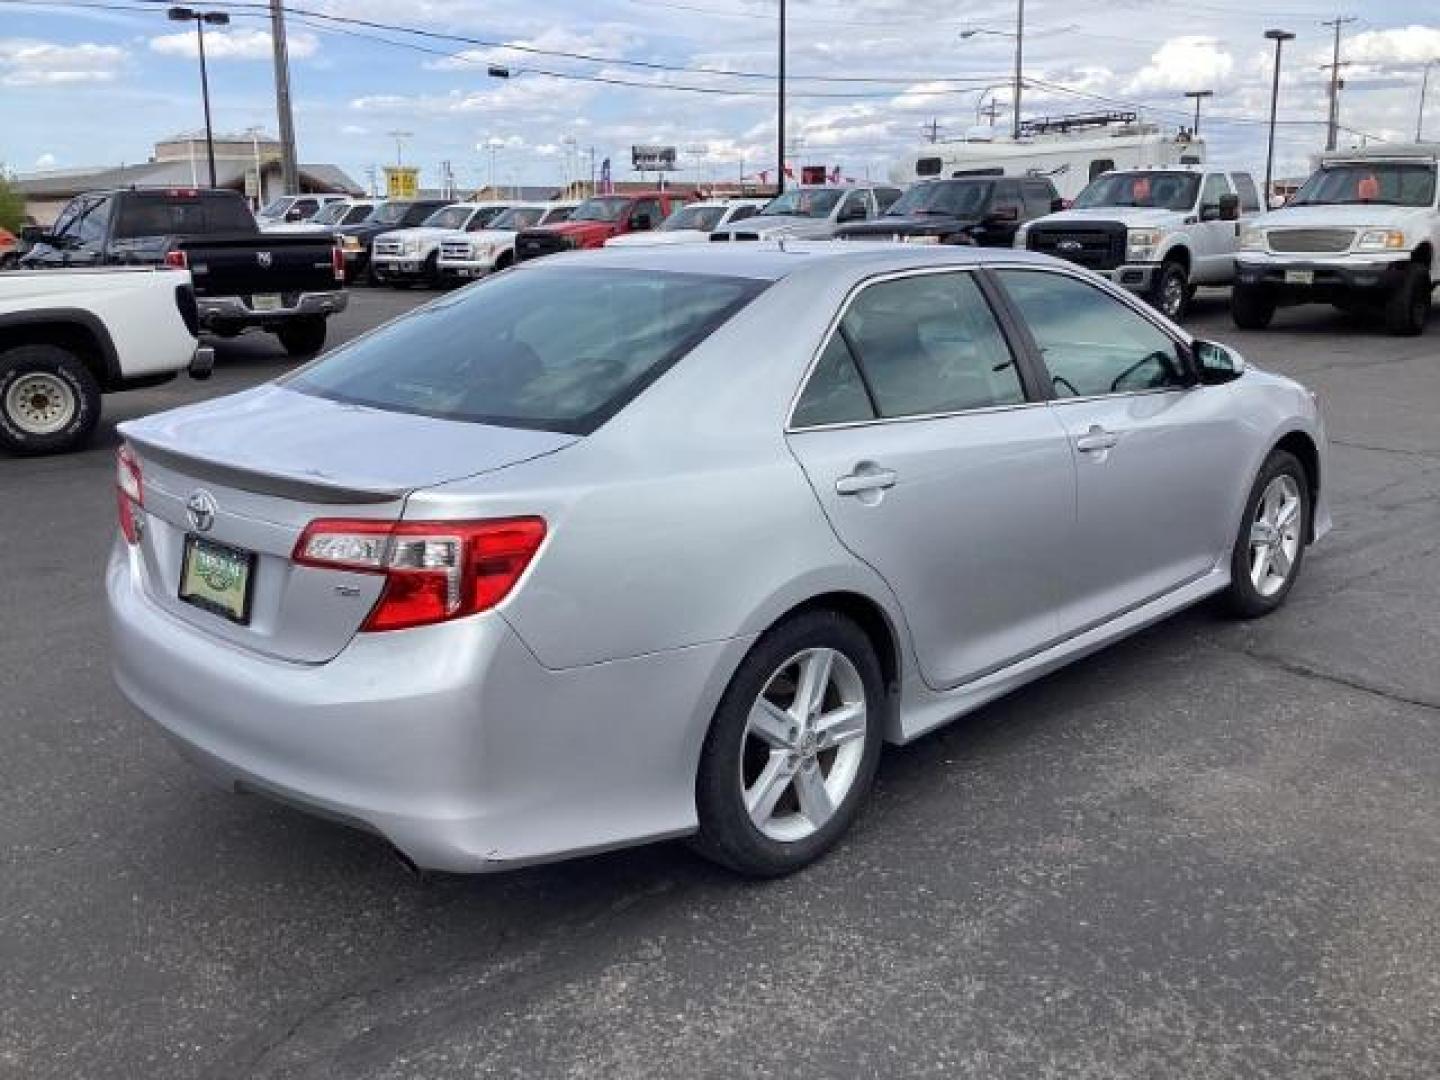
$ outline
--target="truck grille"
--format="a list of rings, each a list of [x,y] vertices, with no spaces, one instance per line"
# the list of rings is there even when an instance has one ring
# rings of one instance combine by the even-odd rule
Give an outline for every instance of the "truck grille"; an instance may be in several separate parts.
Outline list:
[[[1354,240],[1355,231],[1347,229],[1272,229],[1267,231],[1267,241],[1271,251],[1291,253],[1341,253],[1349,250]]]
[[[446,241],[441,246],[441,259],[446,260],[467,260],[472,256],[471,247],[469,241]]]
[[[374,254],[386,256],[399,256],[403,254],[403,242],[399,241],[376,241],[374,245]]]
[[[1058,224],[1051,226],[1035,225],[1027,232],[1027,246],[1029,250],[1048,254],[1093,270],[1114,270],[1124,263],[1126,253],[1127,231],[1125,224],[1116,222],[1081,225]]]
[[[549,231],[538,230],[533,232],[522,232],[518,234],[515,246],[515,258],[517,262],[553,254],[568,250],[569,246],[563,236]]]

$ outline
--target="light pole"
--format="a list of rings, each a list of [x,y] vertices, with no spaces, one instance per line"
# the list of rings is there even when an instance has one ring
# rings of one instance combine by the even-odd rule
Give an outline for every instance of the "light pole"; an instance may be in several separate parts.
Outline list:
[[[204,40],[204,25],[229,25],[230,16],[223,12],[204,12],[188,7],[175,6],[168,9],[167,16],[170,21],[194,23],[196,28],[204,110],[209,178],[209,187],[217,186],[210,103],[208,89],[208,78]]]
[[[1195,105],[1195,117],[1191,136],[1198,139],[1200,126],[1201,106],[1203,100],[1214,96],[1214,90],[1200,90],[1198,91],[1187,91],[1184,96],[1194,99]]]
[[[984,28],[974,28],[962,30],[959,36],[963,39],[970,39],[980,35],[1013,38],[1015,43],[1015,60],[1013,80],[1013,102],[1012,139],[1018,140],[1020,135],[1021,117],[1021,105],[1023,78],[1024,6],[1024,0],[1017,0],[1016,28],[1014,33]]]
[[[1427,61],[1424,66],[1417,117],[1416,132],[1416,142],[1422,142],[1422,135],[1430,69],[1434,61]]]
[[[1284,42],[1295,39],[1296,34],[1282,29],[1270,29],[1265,31],[1264,38],[1275,41],[1275,55],[1267,148],[1264,193],[1267,209],[1272,193],[1273,165],[1274,146],[1276,128],[1282,51]]]
[[[785,139],[786,79],[786,0],[778,0],[777,127],[777,195],[784,193],[786,152]]]

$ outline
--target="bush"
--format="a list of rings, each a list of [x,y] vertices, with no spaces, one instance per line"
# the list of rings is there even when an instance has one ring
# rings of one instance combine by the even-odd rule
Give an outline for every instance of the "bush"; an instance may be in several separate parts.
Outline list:
[[[0,173],[0,227],[18,235],[25,222],[25,201],[23,196],[4,175]]]

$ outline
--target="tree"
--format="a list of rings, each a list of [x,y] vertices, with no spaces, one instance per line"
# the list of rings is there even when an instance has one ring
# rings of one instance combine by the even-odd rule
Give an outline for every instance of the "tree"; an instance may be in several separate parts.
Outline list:
[[[25,222],[25,200],[23,195],[4,174],[0,171],[0,227],[18,235]]]

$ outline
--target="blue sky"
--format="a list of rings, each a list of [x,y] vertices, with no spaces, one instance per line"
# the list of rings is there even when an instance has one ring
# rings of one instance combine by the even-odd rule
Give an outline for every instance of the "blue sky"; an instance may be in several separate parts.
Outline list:
[[[735,176],[771,166],[775,152],[772,81],[596,62],[337,24],[296,12],[288,23],[300,160],[338,163],[363,183],[366,167],[395,160],[394,130],[405,130],[404,157],[436,183],[438,162],[449,158],[462,185],[488,180],[492,157],[499,182],[551,183],[587,167],[569,146],[613,157],[623,178],[632,142],[676,144],[691,176]],[[1278,0],[1264,5],[1236,0],[1028,0],[1026,75],[1058,88],[1027,91],[1026,112],[1072,112],[1098,103],[1082,94],[1138,104],[1169,126],[1188,108],[1184,89],[1215,89],[1202,124],[1214,159],[1261,171],[1271,68],[1264,28],[1279,25],[1299,35],[1286,51],[1277,173],[1304,171],[1307,155],[1322,144],[1324,115],[1330,31],[1319,24],[1337,12],[1317,0]],[[790,67],[796,78],[788,121],[795,161],[840,165],[847,176],[882,175],[933,117],[946,135],[959,135],[976,123],[977,87],[1009,75],[1013,43],[998,33],[959,38],[965,28],[1012,29],[1015,2],[932,0],[790,0]],[[120,9],[0,2],[0,162],[16,171],[143,161],[156,139],[202,126],[192,31],[164,20],[164,6],[143,0],[80,0]],[[292,0],[296,9],[408,26],[492,42],[634,62],[769,74],[775,66],[775,0],[411,0]],[[1362,17],[1345,28],[1347,68],[1341,120],[1355,130],[1391,140],[1413,137],[1422,64],[1440,56],[1440,6],[1430,0],[1367,0],[1344,10]],[[234,24],[207,36],[216,131],[275,130],[268,24],[258,5],[226,3]],[[1440,140],[1440,74],[1432,80],[1431,133]],[[641,86],[616,86],[552,77],[540,71],[630,81]],[[486,65],[499,61],[515,70],[509,81],[487,78]],[[675,84],[706,87],[706,94],[663,88]],[[838,77],[895,81],[825,82]]]

